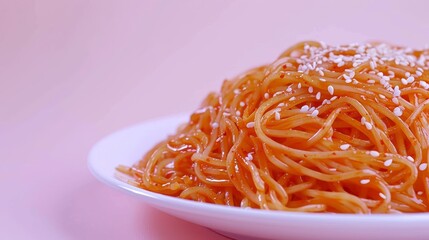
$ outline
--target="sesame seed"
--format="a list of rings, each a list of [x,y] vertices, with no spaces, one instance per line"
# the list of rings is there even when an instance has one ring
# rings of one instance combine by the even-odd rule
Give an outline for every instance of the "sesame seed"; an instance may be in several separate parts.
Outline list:
[[[307,44],[304,45],[304,50],[306,50],[306,51],[311,47]]]
[[[371,181],[368,179],[363,179],[359,182],[363,185],[367,184]]]
[[[252,153],[248,153],[248,154],[245,158],[245,160],[250,161],[254,160],[253,159],[253,157]]]
[[[405,157],[408,158],[406,159],[412,162],[414,162],[414,158],[410,156]]]
[[[293,101],[296,100],[296,97],[293,97],[289,98],[289,101]]]
[[[339,67],[343,67],[345,64],[345,62],[343,61],[340,62],[336,65]]]
[[[401,82],[403,85],[407,85],[408,83],[408,82],[404,77],[403,79],[402,77]]]
[[[343,77],[347,80],[344,82],[348,83],[351,83],[352,82],[352,78],[346,75],[346,77]]]
[[[427,65],[425,63],[426,59],[424,55],[421,55],[420,58],[419,58],[417,63],[420,65]]]
[[[375,62],[374,61],[370,61],[370,65],[371,69],[375,69],[376,65],[375,67]]]
[[[399,105],[399,101],[398,98],[394,97],[393,99],[392,97],[392,102],[397,105]]]
[[[411,83],[414,82],[415,78],[412,76],[411,76],[407,78],[407,83]]]
[[[301,89],[302,85],[301,83],[298,83],[298,89]]]
[[[279,91],[275,93],[274,92],[273,97],[275,97],[284,93],[285,92]]]
[[[246,124],[246,127],[249,128],[253,128],[255,123],[254,122],[250,122]]]
[[[309,94],[310,93],[313,93],[313,87],[311,85],[308,89]]]
[[[379,97],[382,99],[386,99],[386,96],[382,94],[379,94]]]
[[[377,151],[372,150],[372,151],[369,152],[370,155],[374,157],[379,157],[380,155],[381,154]]]
[[[315,109],[315,107],[311,107],[309,110],[309,112],[313,112]]]
[[[386,196],[382,193],[380,192],[379,194],[380,198],[385,199],[386,199]]]
[[[307,105],[303,105],[300,110],[300,112],[307,112],[309,110],[309,106]]]
[[[217,122],[213,122],[211,125],[213,129],[215,129],[219,127],[219,124]]]
[[[236,89],[232,92],[235,92],[233,93],[237,95],[240,94],[241,91],[238,89]]]
[[[366,121],[367,120],[363,117],[361,117],[361,121],[360,121],[362,125],[364,125]]]
[[[240,116],[241,114],[241,112],[237,110],[236,113],[237,116]]]
[[[268,99],[269,97],[269,93],[265,93],[264,96],[265,99]]]
[[[407,78],[410,77],[411,73],[410,75],[410,72],[406,72],[405,75]]]
[[[337,99],[339,97],[337,96],[333,96],[330,100],[331,102]]]
[[[417,195],[423,195],[423,191],[419,191],[418,190]]]
[[[427,163],[423,163],[419,165],[419,170],[422,171],[426,170],[428,165]]]
[[[280,111],[275,111],[275,120],[280,120],[281,116],[279,112]]]
[[[398,117],[402,116],[403,113],[400,107],[395,107],[393,112],[395,116],[399,116]]]
[[[285,106],[285,103],[280,103],[279,102],[278,107],[282,107]]]
[[[422,76],[423,73],[420,71],[416,71],[416,75],[418,76]]]
[[[321,96],[321,94],[319,91],[316,95],[316,99],[319,100],[320,100]]]
[[[320,76],[324,76],[324,72],[322,70],[318,70],[318,72]]]
[[[330,94],[331,95],[335,94],[334,93],[334,87],[331,85],[328,86],[328,91]]]
[[[316,116],[320,113],[319,112],[317,109],[315,110],[311,113],[311,116],[315,117]]]
[[[367,130],[371,130],[373,127],[371,123],[369,122],[365,122],[364,124]]]
[[[399,86],[395,86],[394,89],[394,94],[393,92],[394,97],[396,97],[400,96],[401,92],[399,89]]]
[[[398,63],[400,63],[398,58],[395,58],[395,64],[398,65],[400,64]]]
[[[288,92],[292,92],[292,88],[290,87],[289,87],[285,90]]]
[[[238,104],[242,107],[246,106],[244,105],[246,104],[242,101]]]
[[[333,60],[334,63],[339,63],[343,61],[341,57],[339,57],[334,59]],[[331,58],[332,60],[332,57]]]
[[[388,167],[392,164],[393,160],[391,159],[389,159],[384,162],[384,166]]]
[[[306,44],[304,46],[304,50],[308,51],[309,48],[310,50],[310,45]]]
[[[340,149],[343,150],[347,150],[350,146],[350,144],[342,144],[341,146],[340,144]]]

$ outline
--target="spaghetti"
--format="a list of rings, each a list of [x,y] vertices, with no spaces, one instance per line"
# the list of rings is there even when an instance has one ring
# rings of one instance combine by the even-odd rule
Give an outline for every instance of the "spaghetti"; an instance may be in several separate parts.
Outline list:
[[[197,201],[224,205],[286,211],[346,213],[388,213],[427,212],[429,203],[428,147],[429,143],[429,73],[428,68],[429,50],[416,50],[380,43],[331,46],[318,42],[308,41],[299,43],[288,49],[273,63],[252,69],[234,79],[225,81],[219,93],[210,93],[197,111],[190,116],[189,122],[181,126],[176,133],[157,145],[132,167],[120,166],[116,170],[127,175],[129,183],[144,189],[163,194]]]

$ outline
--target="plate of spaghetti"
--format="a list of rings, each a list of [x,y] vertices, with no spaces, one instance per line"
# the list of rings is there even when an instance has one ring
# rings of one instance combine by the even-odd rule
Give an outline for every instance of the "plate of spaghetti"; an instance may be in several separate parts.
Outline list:
[[[109,185],[117,187],[170,214],[236,238],[253,239],[427,239],[429,218],[429,49],[414,49],[382,43],[353,44],[333,46],[320,42],[309,41],[296,44],[285,51],[272,63],[251,69],[234,78],[224,81],[219,92],[210,93],[194,113],[152,120],[114,133],[96,144],[89,155],[89,166],[96,177]]]

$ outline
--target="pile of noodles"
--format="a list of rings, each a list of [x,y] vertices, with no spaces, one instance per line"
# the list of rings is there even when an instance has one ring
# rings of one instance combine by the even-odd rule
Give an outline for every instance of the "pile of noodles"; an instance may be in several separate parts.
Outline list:
[[[429,137],[428,113],[429,91],[428,50],[418,50],[379,43],[331,46],[318,42],[302,42],[288,49],[274,63],[252,69],[233,79],[224,82],[220,93],[210,93],[200,107],[176,133],[157,145],[132,167],[120,166],[116,169],[126,176],[129,183],[147,190],[167,195],[203,202],[233,206],[286,211],[347,213],[378,213],[427,212],[429,203],[428,153]]]

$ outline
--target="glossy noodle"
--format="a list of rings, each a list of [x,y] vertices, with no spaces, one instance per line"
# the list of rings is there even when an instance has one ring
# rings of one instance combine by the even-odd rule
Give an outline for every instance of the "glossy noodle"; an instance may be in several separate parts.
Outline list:
[[[210,93],[199,108],[190,117],[188,122],[178,128],[176,133],[154,147],[141,160],[131,167],[121,165],[117,169],[124,180],[138,187],[161,194],[202,202],[247,208],[288,211],[346,213],[387,213],[428,212],[429,196],[428,160],[429,128],[428,122],[429,94],[428,51],[399,47],[382,43],[329,46],[323,43],[310,41],[299,43],[288,49],[273,63],[252,69],[231,80],[225,80],[219,93]]]

